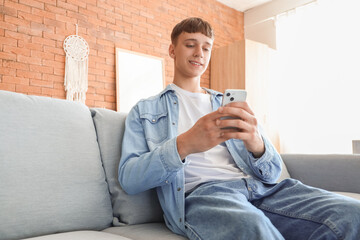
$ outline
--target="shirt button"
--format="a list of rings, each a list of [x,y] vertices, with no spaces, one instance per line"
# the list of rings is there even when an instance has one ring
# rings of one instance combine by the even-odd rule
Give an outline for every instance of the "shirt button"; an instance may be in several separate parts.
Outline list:
[[[153,119],[152,118],[152,122],[155,122],[157,120]]]
[[[181,190],[180,186],[178,189],[177,187],[177,191],[181,191]]]
[[[164,182],[167,184],[170,182],[167,180]]]
[[[175,106],[177,103],[178,102],[174,102]]]
[[[173,122],[172,125],[175,125],[175,122]]]

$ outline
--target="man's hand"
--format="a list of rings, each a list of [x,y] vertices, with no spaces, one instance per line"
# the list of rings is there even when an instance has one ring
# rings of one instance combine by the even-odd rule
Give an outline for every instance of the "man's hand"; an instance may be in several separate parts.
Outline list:
[[[197,121],[192,128],[177,137],[177,145],[179,156],[183,159],[188,155],[194,153],[202,152],[206,151],[219,144],[229,139],[223,138],[224,132],[219,126],[219,119],[225,115],[217,111],[215,111],[204,116]]]
[[[229,103],[226,107],[220,107],[218,110],[204,116],[197,121],[193,127],[186,132],[178,136],[177,141],[177,146],[179,154],[182,160],[188,155],[192,153],[202,152],[206,151],[219,144],[229,139],[234,138],[243,140],[248,151],[252,152],[255,157],[259,157],[264,153],[265,149],[262,139],[257,129],[257,121],[252,111],[249,107],[246,102]],[[221,118],[226,116],[236,117],[241,119],[231,119],[221,120]],[[227,127],[234,127],[231,129],[223,129]]]
[[[221,128],[228,127],[234,127],[238,129],[233,129],[224,133],[223,138],[232,138],[239,139],[243,140],[244,144],[248,151],[252,152],[255,157],[261,157],[265,151],[264,143],[260,134],[258,130],[258,123],[256,118],[253,112],[250,108],[246,102],[235,102],[228,104],[224,107],[220,107],[217,111],[228,116],[234,117],[239,119],[230,119],[220,120],[219,125]]]

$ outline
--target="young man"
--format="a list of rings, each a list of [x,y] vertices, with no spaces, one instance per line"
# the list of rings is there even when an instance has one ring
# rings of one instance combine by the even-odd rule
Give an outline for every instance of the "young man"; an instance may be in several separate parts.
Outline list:
[[[349,198],[306,186],[296,180],[288,179],[276,184],[281,172],[281,158],[272,145],[260,132],[254,114],[246,103],[232,103],[224,107],[220,107],[222,97],[221,93],[200,87],[200,77],[208,67],[214,38],[210,24],[198,18],[188,18],[176,25],[172,33],[169,54],[174,60],[174,82],[158,95],[139,102],[130,112],[127,118],[119,171],[119,181],[124,190],[130,194],[135,194],[156,187],[167,225],[173,232],[193,239],[213,240],[236,239],[266,239],[346,239],[351,240],[360,239],[360,202]],[[239,119],[221,119],[225,116],[239,117]],[[237,127],[231,129],[225,127]]]

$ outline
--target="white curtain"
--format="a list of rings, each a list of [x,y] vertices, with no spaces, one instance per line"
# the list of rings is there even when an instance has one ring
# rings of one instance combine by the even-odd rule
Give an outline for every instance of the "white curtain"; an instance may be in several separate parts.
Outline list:
[[[269,64],[265,71],[269,72],[267,87],[267,107],[264,113],[267,123],[275,128],[278,135],[279,150],[283,153],[352,153],[352,139],[360,139],[360,27],[359,0],[320,0],[315,4],[300,8],[278,17],[276,26],[277,32],[277,52],[265,53],[264,58],[269,59]]]
[[[269,84],[270,64],[272,53],[274,50],[270,48],[265,44],[250,40],[246,40],[245,44],[246,48],[245,50],[246,62],[245,66],[246,66],[245,72],[246,74],[245,78],[246,80],[245,85],[248,93],[247,97],[247,101],[250,106],[255,113],[256,117],[268,136],[271,140],[277,149],[279,150],[279,140],[277,131],[276,122],[270,121],[272,120],[268,116],[271,111],[270,108],[271,106],[269,97],[270,95],[268,90],[269,88]]]

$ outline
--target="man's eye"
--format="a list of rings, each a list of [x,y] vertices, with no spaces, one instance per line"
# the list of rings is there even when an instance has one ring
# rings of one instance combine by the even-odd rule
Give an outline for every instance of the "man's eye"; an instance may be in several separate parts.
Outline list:
[[[190,48],[195,46],[193,45],[188,44],[188,45],[185,46],[188,47]]]
[[[210,49],[208,48],[203,48],[204,51],[210,51]]]

